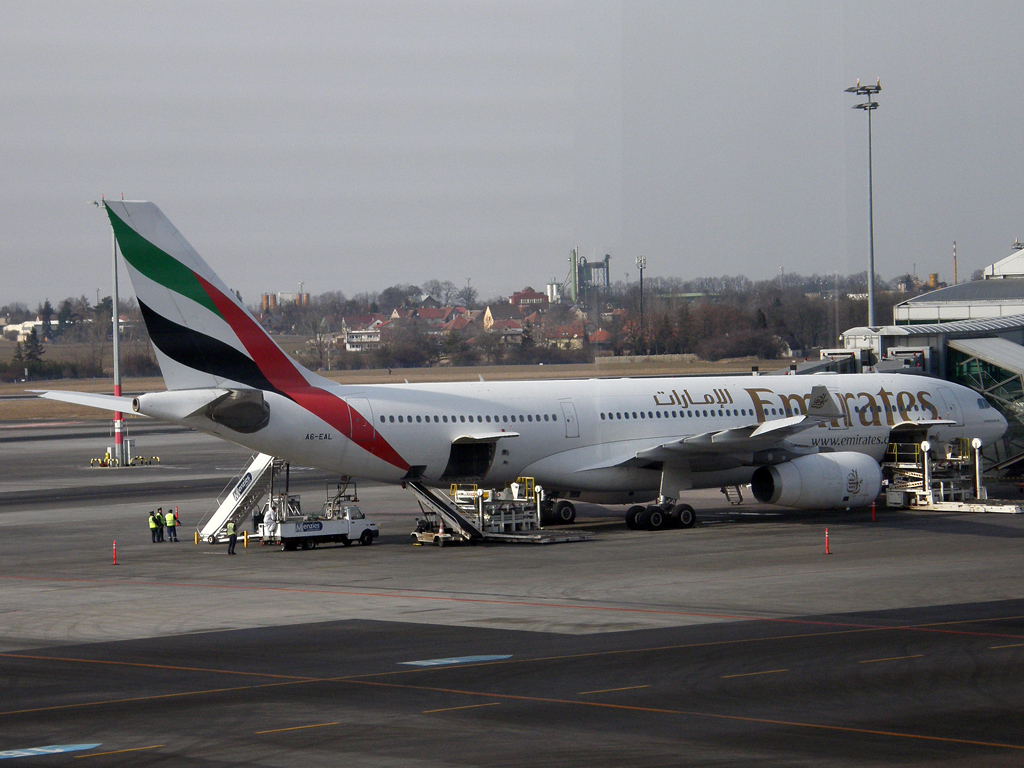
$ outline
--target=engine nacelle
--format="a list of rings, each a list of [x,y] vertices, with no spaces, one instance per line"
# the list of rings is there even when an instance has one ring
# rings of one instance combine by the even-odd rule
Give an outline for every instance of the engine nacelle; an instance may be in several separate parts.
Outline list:
[[[877,497],[881,488],[882,475],[878,463],[868,455],[850,452],[838,452],[807,455],[776,465],[760,467],[753,474],[751,483],[754,496],[762,502],[804,509],[831,509],[869,506]]]

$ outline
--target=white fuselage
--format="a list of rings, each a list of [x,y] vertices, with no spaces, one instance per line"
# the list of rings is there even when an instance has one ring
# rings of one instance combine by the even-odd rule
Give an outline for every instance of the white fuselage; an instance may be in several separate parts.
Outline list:
[[[684,461],[693,488],[748,482],[756,466],[784,461],[796,454],[849,451],[882,458],[893,426],[923,421],[932,441],[979,437],[987,443],[1003,434],[1006,421],[974,392],[946,381],[900,374],[822,375],[812,376],[689,377],[378,385],[355,386],[317,382],[327,394],[342,399],[369,422],[353,440],[285,396],[269,392],[270,424],[254,434],[242,435],[203,419],[184,419],[184,423],[257,450],[350,477],[396,483],[412,476],[437,485],[472,475],[480,482],[496,486],[530,475],[546,488],[601,502],[650,498],[658,492],[662,468],[637,460],[638,453],[700,435],[714,434],[805,414],[812,385],[826,385],[844,416],[792,435],[778,451],[747,452],[740,441],[732,451],[687,452]],[[388,462],[367,448],[387,443],[402,460]]]

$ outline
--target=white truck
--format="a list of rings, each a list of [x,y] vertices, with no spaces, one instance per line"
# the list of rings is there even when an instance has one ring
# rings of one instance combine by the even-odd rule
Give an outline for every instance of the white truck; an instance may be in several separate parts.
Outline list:
[[[341,496],[326,501],[321,515],[309,515],[293,514],[299,508],[298,497],[290,497],[285,504],[269,505],[259,529],[265,543],[280,543],[283,550],[312,549],[320,544],[338,543],[348,547],[356,540],[367,547],[380,535],[376,523],[368,520],[359,508]],[[278,518],[278,509],[289,511]]]

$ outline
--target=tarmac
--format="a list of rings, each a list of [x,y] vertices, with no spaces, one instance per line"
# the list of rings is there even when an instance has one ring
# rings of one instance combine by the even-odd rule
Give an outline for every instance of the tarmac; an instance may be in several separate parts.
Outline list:
[[[418,547],[408,538],[419,512],[411,493],[394,486],[360,485],[360,506],[383,532],[374,545],[285,552],[251,542],[229,558],[224,545],[193,544],[195,527],[251,456],[245,449],[180,429],[132,423],[137,453],[161,459],[149,467],[90,468],[112,442],[105,424],[0,427],[0,755],[41,767],[84,758],[98,765],[434,766],[573,765],[1024,765],[1024,516],[878,511],[807,513],[750,503],[732,506],[718,490],[689,494],[700,520],[691,530],[628,531],[620,509],[579,504],[577,528],[594,532],[588,542],[541,546]],[[309,468],[291,467],[288,482],[307,508],[320,506],[335,479]],[[151,544],[146,518],[154,507],[179,507],[179,543]]]

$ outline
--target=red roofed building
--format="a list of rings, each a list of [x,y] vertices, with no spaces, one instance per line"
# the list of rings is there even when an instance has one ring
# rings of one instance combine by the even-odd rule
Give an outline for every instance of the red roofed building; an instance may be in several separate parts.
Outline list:
[[[537,292],[528,286],[521,291],[514,293],[509,299],[509,303],[517,307],[531,306],[546,307],[549,302],[545,294]]]

